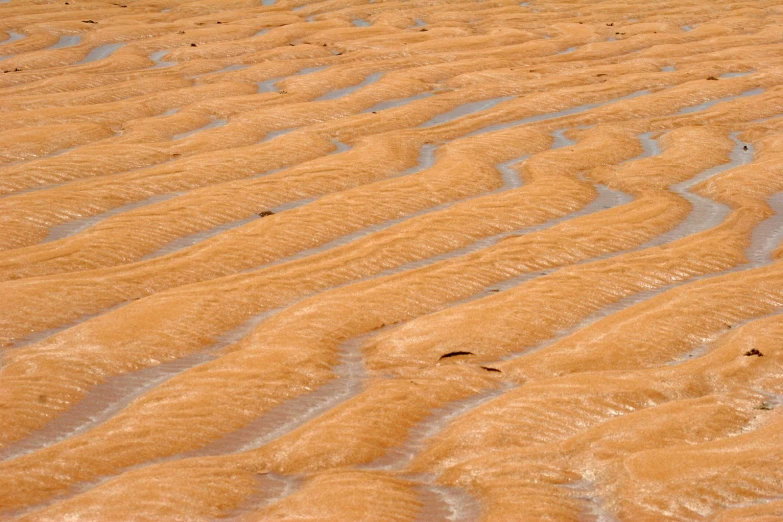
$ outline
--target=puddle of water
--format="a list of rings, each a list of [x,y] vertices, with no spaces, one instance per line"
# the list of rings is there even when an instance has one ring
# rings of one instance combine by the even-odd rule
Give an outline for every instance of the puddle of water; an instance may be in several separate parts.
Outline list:
[[[568,146],[572,146],[576,144],[575,141],[565,136],[565,132],[569,129],[560,129],[553,132],[552,135],[555,138],[551,147],[552,150]]]
[[[73,35],[69,36],[61,36],[58,42],[47,49],[58,49],[72,47],[78,45],[81,41],[82,37],[79,35]]]
[[[685,25],[681,27],[684,30],[682,31],[688,32],[694,29],[693,28],[693,27],[689,25]]]
[[[122,47],[126,45],[125,43],[113,43],[111,44],[104,44],[90,51],[88,55],[83,59],[74,63],[74,65],[85,64],[94,61],[106,58]]]
[[[254,37],[261,36],[269,32],[270,30],[270,28],[266,28],[264,29],[259,31],[253,35],[251,36]]]
[[[65,238],[80,232],[112,216],[148,205],[164,201],[180,194],[178,193],[156,195],[141,201],[135,202],[120,206],[100,214],[70,221],[55,226],[49,229],[48,236],[40,243],[45,243]]]
[[[179,112],[180,108],[172,108],[174,109],[170,109],[160,115],[159,117],[165,117],[173,115]]]
[[[356,85],[331,91],[315,99],[314,101],[323,101],[336,99],[350,94],[360,89],[361,88],[373,83],[380,79],[384,73],[381,72],[368,75],[363,81]]]
[[[421,146],[419,155],[417,165],[403,171],[396,177],[409,175],[432,167],[435,163],[435,153],[438,147],[431,144],[426,144]]]
[[[216,74],[234,71],[243,70],[249,67],[249,65],[243,64],[234,64],[236,65],[231,65],[221,69],[208,74]]]
[[[334,151],[330,154],[334,154],[343,152],[347,151],[351,149],[351,146],[348,145],[342,142],[335,139],[333,139],[332,142],[336,147],[335,151]]]
[[[229,121],[225,119],[217,119],[199,128],[172,136],[171,140],[180,140],[205,130],[216,128],[226,125]]]
[[[339,364],[333,368],[336,378],[310,392],[282,402],[245,426],[198,450],[185,454],[185,456],[203,456],[242,452],[256,449],[288,434],[357,395],[362,391],[365,374],[363,360],[360,348],[365,339],[371,335],[377,335],[378,331],[342,342],[339,348]]]
[[[555,112],[538,115],[524,118],[505,123],[492,125],[482,128],[467,134],[465,137],[469,137],[504,129],[520,125],[538,122],[576,114],[606,105],[648,94],[649,90],[641,90],[625,96],[605,101],[581,105]]]
[[[421,27],[427,25],[427,21],[426,23],[424,20],[417,18],[413,20],[415,21],[414,22],[416,27]]]
[[[529,158],[529,155],[525,155],[499,164],[496,167],[501,174],[504,182],[504,187],[511,189],[521,187],[524,183],[520,176],[518,171],[511,166],[524,161]]]
[[[261,4],[264,6],[270,6],[275,4],[276,2],[276,0],[262,0]]]
[[[435,477],[431,475],[415,474],[402,477],[411,480],[416,481],[422,484],[419,488],[420,496],[419,498],[423,506],[417,517],[415,522],[467,522],[479,520],[481,514],[480,503],[463,489],[438,485],[435,482]]]
[[[276,86],[277,83],[291,77],[305,75],[320,71],[325,69],[329,66],[319,66],[315,67],[304,68],[296,73],[287,77],[279,77],[257,83],[258,87],[257,93],[270,92],[276,92],[279,90]]]
[[[425,92],[406,98],[382,102],[375,105],[363,111],[363,113],[372,112],[377,112],[391,108],[399,107],[420,99],[423,99],[434,95],[430,92]]]
[[[673,66],[665,66],[661,67],[661,69],[662,72],[673,72],[675,71],[675,67]]]
[[[156,64],[150,68],[154,69],[163,68],[173,66],[177,64],[177,62],[171,61],[161,61],[163,57],[169,53],[169,50],[162,50],[151,53],[149,57]]]
[[[570,53],[578,49],[578,46],[573,46],[575,47],[570,47],[563,51],[556,53],[558,55],[562,55]]]
[[[23,164],[34,161],[51,158],[67,153],[76,149],[78,147],[71,147],[63,149],[57,150],[53,152],[39,156],[32,157],[24,160],[17,161],[5,164],[4,167],[8,167]],[[29,189],[21,191],[0,196],[0,199],[14,195],[23,194],[23,193],[33,191],[40,188],[36,187],[36,188]],[[47,188],[51,188],[51,186],[44,186]]]
[[[352,20],[353,25],[357,27],[367,27],[371,26],[371,22],[361,19],[356,19]]]
[[[703,196],[691,192],[691,188],[701,182],[733,168],[750,163],[753,159],[754,151],[751,144],[739,141],[736,132],[729,135],[736,145],[730,154],[730,162],[710,168],[683,182],[671,186],[670,190],[688,200],[692,206],[691,212],[680,224],[673,229],[659,236],[642,247],[646,248],[671,242],[686,236],[694,234],[715,227],[725,220],[731,210],[728,206]],[[648,137],[643,142],[656,142]],[[747,151],[743,150],[744,145],[748,147]]]
[[[665,363],[665,366],[675,366],[696,358],[701,357],[707,354],[711,351],[711,342],[707,342],[697,346],[691,350],[678,356],[677,358],[672,360]]]
[[[492,108],[502,102],[512,99],[514,97],[500,97],[496,98],[468,103],[459,106],[445,113],[438,115],[418,127],[424,128],[446,123],[466,115]]]
[[[773,261],[772,254],[777,247],[783,243],[783,192],[773,195],[767,202],[776,214],[765,220],[755,228],[752,235],[751,244],[747,252],[747,257],[752,263],[760,265],[767,262]]]
[[[656,133],[654,131],[640,134],[639,139],[643,148],[643,152],[639,156],[628,161],[631,161],[659,155],[661,151],[660,145],[657,140],[651,137]]]
[[[43,158],[49,158],[59,156],[61,155],[69,152],[76,149],[78,147],[71,147],[65,149],[59,150],[47,155],[42,157]]]
[[[731,96],[708,101],[704,102],[700,104],[682,108],[675,114],[686,114],[701,111],[720,103],[744,97],[756,95],[763,93],[765,89],[761,88],[757,88],[742,93],[738,95]]]
[[[26,37],[26,35],[14,32],[9,32],[9,37],[5,40],[1,42],[0,41],[0,45],[2,45],[9,44],[22,39]]]
[[[290,129],[285,129],[269,132],[264,138],[261,142],[265,142],[280,136],[287,134],[296,129],[297,128],[288,128]]]
[[[194,245],[221,233],[260,219],[256,214],[254,216],[240,220],[222,224],[205,231],[195,233],[174,240],[158,250],[140,258],[139,261],[144,261],[163,256]]]
[[[280,77],[262,82],[257,83],[258,88],[256,93],[272,92],[276,92],[279,90],[275,86],[276,83],[286,78],[284,77]]]
[[[276,214],[284,211],[299,207],[312,202],[318,198],[309,198],[307,199],[292,201],[279,205],[270,209],[270,210]]]
[[[736,77],[741,77],[749,75],[753,73],[755,71],[750,71],[748,72],[735,72],[725,73],[719,76],[718,78],[720,79]]]
[[[499,387],[475,394],[464,399],[451,402],[431,411],[429,416],[409,430],[407,440],[400,447],[390,448],[384,456],[377,459],[371,463],[360,467],[366,469],[392,471],[405,469],[413,460],[416,455],[426,447],[428,440],[445,429],[451,422],[470,411],[475,409],[500,396],[515,386],[511,383],[504,383]]]
[[[675,229],[656,238],[633,250],[637,251],[673,241],[713,227],[720,223],[728,212],[728,207],[690,192],[689,188],[719,173],[751,162],[754,154],[752,146],[738,140],[736,131],[729,136],[735,141],[735,147],[730,156],[731,162],[708,169],[689,180],[671,187],[671,189],[692,202],[693,209],[688,218]],[[761,266],[772,261],[772,252],[783,239],[783,193],[779,193],[770,198],[769,203],[778,213],[765,221],[754,230],[751,243],[746,254],[750,263],[718,272],[689,277],[688,282],[693,282],[718,277],[729,273]],[[514,353],[499,359],[503,361],[515,359],[547,347],[563,338],[604,318],[677,287],[682,286],[682,281],[630,295],[602,308],[573,327],[559,333],[557,337],[548,340],[521,353]],[[582,264],[612,257],[618,254],[609,254],[578,263]],[[700,353],[698,346],[691,355],[696,356]],[[745,145],[750,149],[747,151],[742,150]],[[646,140],[651,140],[647,132]]]
[[[120,308],[128,303],[121,303],[95,314],[91,314],[80,318],[77,320],[64,325],[32,333],[26,337],[14,341],[7,349],[12,350],[40,342],[56,334],[97,316],[105,314]],[[0,449],[0,460],[2,460],[3,449]],[[2,362],[0,362],[0,367],[2,367]]]
[[[142,395],[185,371],[215,359],[217,351],[242,339],[260,323],[276,311],[268,311],[256,315],[241,325],[219,336],[215,342],[207,348],[183,357],[131,372],[111,377],[92,388],[85,398],[55,418],[42,428],[27,437],[0,450],[0,460],[10,460],[52,445],[62,440],[85,432],[105,422]]]

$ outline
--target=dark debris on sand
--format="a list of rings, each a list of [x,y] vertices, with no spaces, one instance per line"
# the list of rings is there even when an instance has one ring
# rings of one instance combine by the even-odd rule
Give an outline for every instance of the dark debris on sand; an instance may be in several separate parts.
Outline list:
[[[475,355],[471,352],[467,351],[452,351],[454,352],[449,352],[441,356],[440,356],[439,360],[458,356],[471,355]]]

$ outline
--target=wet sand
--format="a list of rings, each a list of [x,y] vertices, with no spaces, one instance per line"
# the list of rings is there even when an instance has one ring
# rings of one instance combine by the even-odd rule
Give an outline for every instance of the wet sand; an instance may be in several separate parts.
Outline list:
[[[301,0],[101,3],[0,0],[0,437],[0,521],[179,520],[574,520],[783,520],[783,175],[783,1],[580,2]]]

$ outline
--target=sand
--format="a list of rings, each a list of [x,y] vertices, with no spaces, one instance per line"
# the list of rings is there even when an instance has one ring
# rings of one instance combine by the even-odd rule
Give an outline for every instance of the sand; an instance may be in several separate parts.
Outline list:
[[[115,2],[0,0],[0,520],[48,521],[367,520],[536,521],[783,520],[783,144],[783,1],[558,1],[228,0]]]

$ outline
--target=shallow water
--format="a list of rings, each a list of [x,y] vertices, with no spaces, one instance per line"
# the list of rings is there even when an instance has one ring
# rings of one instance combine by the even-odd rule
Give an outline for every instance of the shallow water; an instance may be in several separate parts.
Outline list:
[[[703,196],[691,192],[691,188],[700,183],[731,169],[752,162],[754,152],[752,144],[739,141],[736,132],[729,135],[736,145],[730,155],[730,162],[708,169],[686,181],[672,186],[671,190],[685,198],[692,204],[692,210],[686,219],[674,229],[659,236],[652,244],[663,244],[707,229],[716,226],[722,222],[730,212],[730,207]]]
[[[321,101],[337,99],[350,94],[358,90],[379,80],[383,75],[383,73],[374,73],[369,75],[361,82],[353,86],[337,89],[329,92],[315,99],[314,101]]]
[[[274,92],[278,90],[275,86],[275,84],[287,78],[288,77],[280,77],[258,83],[258,93],[267,92]],[[293,76],[305,75],[323,70],[329,66],[319,66],[315,67],[305,68],[294,74]]]
[[[424,128],[449,122],[467,115],[484,110],[490,109],[500,103],[512,99],[511,97],[501,97],[492,99],[467,103],[460,106],[447,112],[437,116],[419,126]]]
[[[0,518],[11,520],[510,520],[737,520],[774,516],[780,490],[783,304],[783,221],[781,60],[772,47],[782,31],[775,1],[761,9],[753,2],[588,5],[584,2],[485,4],[456,0],[413,5],[396,2],[261,2],[231,5],[207,2],[161,8],[95,6],[94,14],[51,4],[4,6],[8,71],[0,75],[3,106],[0,226]],[[86,42],[93,47],[82,59],[64,68],[62,58]]]
[[[43,241],[44,243],[59,240],[78,233],[100,222],[109,217],[149,205],[164,201],[176,196],[178,194],[164,194],[152,196],[142,201],[135,202],[117,207],[97,215],[78,219],[74,219],[50,228],[48,236]]]
[[[75,65],[84,64],[103,59],[108,57],[116,51],[126,45],[125,43],[114,43],[112,44],[105,44],[91,50],[86,57],[79,61],[75,62]]]
[[[240,64],[234,64],[213,72],[209,74],[216,74],[228,72],[241,70],[245,69],[249,67],[248,65]]]
[[[8,32],[9,36],[6,40],[0,41],[0,45],[2,45],[9,44],[23,39],[27,36],[23,34],[10,31],[9,34]]]
[[[163,68],[172,66],[177,64],[177,62],[169,61],[165,61],[161,60],[171,51],[165,50],[161,50],[150,54],[149,58],[156,63],[152,68]]]
[[[730,96],[723,98],[708,101],[695,105],[682,108],[677,114],[685,114],[702,111],[722,102],[731,101],[742,97],[759,95],[763,93],[765,89],[760,88],[747,91],[735,96]]]
[[[585,104],[555,112],[533,116],[505,123],[487,126],[466,135],[466,137],[475,136],[490,132],[501,130],[526,124],[535,123],[577,114],[606,105],[648,94],[650,92],[645,90],[635,92],[631,94],[607,101]],[[562,133],[555,136],[563,140]]]
[[[81,41],[81,35],[72,35],[70,36],[61,36],[59,41],[54,45],[48,48],[51,49],[56,49],[72,47],[78,45]]]
[[[222,119],[215,119],[215,120],[203,126],[193,130],[173,135],[171,139],[174,140],[180,140],[188,137],[203,131],[224,126],[228,123],[228,120]]]

